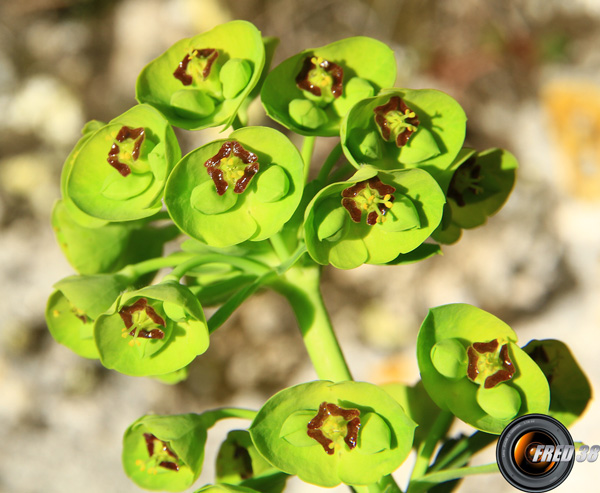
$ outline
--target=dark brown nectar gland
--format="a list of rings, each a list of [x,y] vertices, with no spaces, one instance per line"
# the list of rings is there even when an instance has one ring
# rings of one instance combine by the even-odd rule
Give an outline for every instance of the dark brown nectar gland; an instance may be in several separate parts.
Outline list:
[[[186,54],[172,75],[186,86],[191,85],[193,81],[193,76],[188,71],[188,67],[193,58],[198,58],[203,66],[200,73],[203,80],[206,80],[210,74],[213,64],[219,56],[219,52],[216,49],[210,48],[204,49],[195,49],[191,51],[191,53]]]
[[[497,339],[484,343],[475,343],[467,348],[468,363],[467,374],[469,379],[476,383],[484,383],[484,388],[489,389],[494,387],[500,383],[512,379],[516,371],[508,352],[508,344],[504,344],[500,347],[499,341]]]
[[[108,154],[107,162],[114,168],[124,177],[128,176],[131,172],[131,162],[137,161],[140,155],[140,151],[145,135],[145,131],[143,127],[133,128],[124,125],[119,131],[113,142]],[[128,140],[133,140],[133,145],[130,152],[121,149],[123,143]],[[129,165],[122,161],[130,161]]]
[[[134,339],[128,342],[131,347],[135,344],[138,337],[145,339],[163,339],[165,336],[165,331],[155,326],[160,325],[166,329],[166,324],[163,318],[158,315],[154,309],[147,304],[147,299],[141,298],[132,305],[124,307],[118,312],[126,327],[122,329],[122,337],[132,336]],[[136,312],[143,312],[139,314],[135,317]]]
[[[335,450],[335,441],[342,436],[344,441],[351,451],[357,444],[358,433],[361,425],[360,420],[360,411],[357,409],[345,409],[331,403],[323,402],[320,406],[317,415],[307,424],[307,432],[308,436],[316,440],[323,448],[327,454],[333,455]]]
[[[244,192],[253,176],[259,171],[258,157],[253,153],[244,149],[240,143],[235,141],[227,141],[222,146],[217,154],[204,163],[208,174],[212,179],[215,185],[218,195],[223,195],[228,189],[230,184],[235,183],[233,192],[239,194]]]
[[[147,473],[156,475],[158,472],[157,467],[161,467],[175,472],[179,472],[178,456],[171,450],[166,442],[159,439],[152,434],[148,433],[143,434],[149,457],[146,461],[139,459],[135,462],[141,471],[146,471]]]
[[[447,197],[453,199],[460,208],[466,206],[465,193],[469,191],[476,195],[483,193],[483,187],[479,184],[484,178],[481,173],[481,166],[476,162],[476,158],[473,156],[459,166],[453,175],[448,188]]]
[[[343,67],[317,56],[310,56],[304,59],[302,67],[295,80],[298,88],[305,90],[318,97],[322,95],[322,90],[329,89],[334,98],[341,97],[343,90]]]
[[[382,182],[378,177],[373,177],[368,180],[360,182],[342,191],[342,204],[348,211],[352,220],[356,223],[360,223],[363,211],[367,213],[366,223],[371,226],[385,221],[385,216],[387,212],[393,205],[395,188]]]
[[[401,147],[407,144],[408,140],[417,129],[420,123],[415,112],[410,109],[399,96],[394,96],[385,104],[374,108],[375,117],[375,121],[378,126],[383,139],[386,141],[394,140],[397,147]]]

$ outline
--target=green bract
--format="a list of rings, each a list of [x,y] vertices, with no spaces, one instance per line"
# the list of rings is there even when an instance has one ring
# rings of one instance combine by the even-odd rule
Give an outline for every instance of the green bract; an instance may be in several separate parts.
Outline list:
[[[135,421],[124,433],[122,461],[126,475],[139,486],[150,490],[183,491],[194,483],[201,471],[204,457],[204,448],[207,436],[206,426],[201,415],[193,414],[184,414],[171,416],[147,415]]]
[[[546,378],[534,361],[516,345],[517,337],[513,330],[501,320],[482,310],[466,304],[450,304],[431,309],[421,327],[417,341],[417,357],[423,383],[426,390],[439,407],[451,411],[455,416],[476,428],[489,433],[499,434],[509,422],[518,416],[529,413],[548,413],[550,395]]]
[[[93,132],[86,134],[76,147],[77,151],[63,173],[63,196],[78,209],[90,216],[109,221],[129,221],[154,215],[162,207],[161,200],[166,180],[173,166],[182,156],[172,128],[158,111],[147,105],[138,105]]]
[[[149,376],[166,374],[181,369],[206,350],[209,343],[208,331],[203,311],[197,299],[189,289],[173,281],[166,281],[159,284],[146,287],[139,290],[124,293],[113,306],[109,312],[99,317],[95,325],[94,336],[102,364],[106,367],[131,376]]]
[[[580,367],[567,346],[561,341],[550,339],[546,340],[531,340],[523,349],[540,367],[547,379],[550,387],[551,399],[549,414],[563,423],[567,427],[572,425],[584,412],[592,396],[590,384],[585,374]]]
[[[246,486],[263,493],[281,493],[285,487],[288,476],[272,466],[259,454],[254,445],[247,430],[234,430],[228,433],[227,438],[221,445],[216,460],[216,476],[217,482],[222,484]]]
[[[433,237],[443,243],[454,243],[460,238],[462,229],[471,229],[485,224],[487,217],[494,215],[503,206],[514,186],[518,164],[515,157],[510,153],[502,149],[491,149],[478,153],[470,149],[463,149],[449,168],[444,172],[443,179],[448,201],[440,227],[434,232]]]
[[[90,275],[88,276],[70,276],[60,281],[54,285],[55,289],[48,301],[46,309],[46,323],[54,339],[81,356],[95,359],[99,357],[93,336],[94,321],[103,313],[108,310],[127,285],[127,279],[117,275]]]
[[[364,485],[376,482],[381,476],[391,473],[404,461],[411,448],[415,425],[405,414],[401,406],[384,391],[373,384],[349,381],[335,384],[328,381],[317,381],[299,385],[283,390],[271,398],[262,408],[250,427],[252,439],[259,452],[272,464],[286,473],[295,474],[304,481],[326,487],[334,487],[342,482],[352,485]]]
[[[352,269],[365,263],[382,264],[394,260],[401,254],[411,252],[424,242],[440,222],[444,203],[444,196],[436,182],[427,172],[418,169],[406,170],[380,171],[370,166],[363,166],[351,179],[342,183],[335,183],[324,188],[316,195],[306,210],[304,230],[307,249],[312,258],[321,264],[330,263],[337,268]]]
[[[410,386],[400,383],[390,383],[379,386],[396,400],[402,407],[406,413],[418,426],[415,432],[413,447],[418,448],[419,444],[425,440],[440,413],[440,409],[436,406],[429,396],[424,388],[422,381],[418,381],[416,385]]]
[[[227,140],[214,141],[188,154],[177,164],[168,181],[165,194],[165,203],[174,222],[187,234],[212,246],[223,247],[238,244],[247,240],[256,241],[266,239],[278,232],[289,219],[300,202],[303,185],[303,161],[296,147],[281,132],[265,127],[248,127],[232,132]]]
[[[260,33],[252,23],[244,21],[233,21],[218,26],[205,33],[179,41],[143,69],[138,78],[136,88],[136,97],[139,102],[150,104],[160,110],[173,125],[190,130],[196,130],[223,124],[228,126],[232,123],[241,104],[259,80],[265,61],[265,51]]]
[[[334,136],[338,134],[341,119],[358,100],[375,95],[382,87],[388,87],[394,84],[396,76],[396,67],[394,53],[384,44],[374,39],[365,37],[353,37],[338,41],[322,47],[303,51],[286,60],[272,70],[266,78],[261,94],[261,99],[267,115],[291,130],[303,135]]]
[[[383,91],[380,95],[360,101],[346,115],[341,128],[341,140],[344,153],[348,159],[356,168],[365,163],[373,165],[380,169],[389,170],[419,167],[428,171],[436,178],[449,166],[461,148],[465,137],[466,117],[460,105],[452,98],[443,92],[431,89],[414,90],[408,89],[391,89]]]
[[[52,212],[51,221],[59,244],[65,256],[73,268],[82,274],[90,274],[114,272],[128,265],[161,255],[164,242],[171,239],[172,232],[148,226],[145,221],[133,221],[114,223],[109,223],[95,227],[86,226],[79,223],[62,200],[56,202]]]

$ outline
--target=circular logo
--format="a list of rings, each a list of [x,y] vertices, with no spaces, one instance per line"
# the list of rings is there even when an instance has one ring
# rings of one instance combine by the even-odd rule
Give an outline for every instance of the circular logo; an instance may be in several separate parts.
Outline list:
[[[545,492],[554,489],[566,479],[571,471],[574,463],[574,444],[571,436],[567,429],[558,421],[550,416],[538,414],[528,414],[516,419],[505,428],[498,441],[496,452],[498,466],[503,477],[514,487],[526,492]]]

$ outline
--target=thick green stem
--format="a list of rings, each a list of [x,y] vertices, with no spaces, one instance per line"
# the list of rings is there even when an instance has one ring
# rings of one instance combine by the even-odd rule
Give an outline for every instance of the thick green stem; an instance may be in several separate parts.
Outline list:
[[[304,171],[305,181],[306,183],[309,174],[312,156],[316,140],[316,137],[312,136],[305,136],[303,142],[301,151],[301,155],[303,159],[304,163]]]
[[[427,472],[433,453],[438,442],[441,439],[445,436],[454,418],[454,415],[448,411],[442,410],[434,423],[425,440],[421,443],[417,452],[417,457],[411,476],[411,482],[420,478]]]
[[[308,354],[319,378],[324,380],[339,381],[351,380],[352,377],[334,332],[326,309],[324,305],[320,289],[320,267],[315,265],[302,267],[298,266],[293,267],[284,275],[282,280],[272,286],[287,298],[295,313]]]

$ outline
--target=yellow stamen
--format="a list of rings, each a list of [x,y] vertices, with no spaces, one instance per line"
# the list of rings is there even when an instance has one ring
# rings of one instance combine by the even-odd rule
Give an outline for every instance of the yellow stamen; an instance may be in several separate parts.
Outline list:
[[[389,201],[385,201],[384,204],[388,209],[391,209],[393,205],[393,203]]]
[[[128,345],[131,347],[133,347],[135,343],[135,340],[133,339],[129,341]]]
[[[53,310],[53,312],[52,312],[54,317],[58,317],[59,315],[59,311],[57,310]]]
[[[362,204],[363,209],[366,210],[368,209],[368,205],[366,204]]]
[[[386,194],[383,199],[385,201],[389,201],[391,196],[390,194]]]

